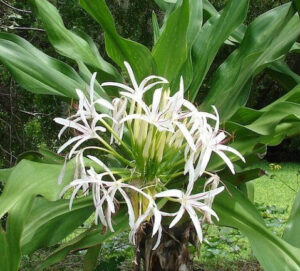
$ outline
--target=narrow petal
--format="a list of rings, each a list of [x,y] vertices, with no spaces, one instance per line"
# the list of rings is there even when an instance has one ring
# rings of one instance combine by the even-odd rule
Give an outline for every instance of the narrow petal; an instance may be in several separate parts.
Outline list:
[[[169,226],[169,228],[171,228],[177,224],[179,222],[183,215],[185,211],[185,209],[182,205],[177,213],[176,217],[173,219]]]
[[[73,143],[81,139],[82,138],[81,134],[80,136],[76,136],[76,137],[70,139],[66,142],[59,148],[57,152],[58,154],[60,153],[67,147]]]
[[[131,229],[134,227],[134,223],[135,219],[134,210],[132,206],[130,198],[128,197],[124,190],[120,189],[119,190],[123,197],[127,205],[128,212],[129,218],[129,225]]]
[[[94,98],[94,86],[97,74],[98,73],[94,72],[91,78],[90,85],[90,90],[89,94],[91,103],[92,105]]]
[[[159,228],[161,224],[161,220],[162,218],[161,214],[157,208],[154,208],[153,214],[154,216],[154,223],[153,228],[152,237],[155,235]]]
[[[183,196],[183,192],[179,190],[175,189],[169,189],[171,190],[164,191],[156,194],[155,197],[158,198],[167,197],[171,197],[182,198]]]
[[[222,159],[227,165],[233,174],[235,174],[235,172],[233,164],[229,158],[221,151],[215,151]]]
[[[203,236],[200,222],[198,217],[196,213],[192,207],[188,205],[186,207],[186,211],[188,212],[191,219],[195,228],[197,235],[200,241],[201,242],[202,242]]]
[[[244,162],[246,162],[245,159],[240,152],[239,152],[235,149],[231,147],[223,145],[219,145],[218,144],[217,149],[220,150],[231,152],[235,154],[237,156]]]
[[[151,249],[154,250],[159,246],[161,240],[162,234],[162,229],[161,225],[158,229],[158,233],[157,240],[153,248]]]
[[[127,70],[133,86],[136,91],[139,89],[137,88],[139,88],[136,80],[132,69],[129,63],[125,61],[124,64]]]
[[[104,82],[106,83],[102,83],[101,86],[103,87],[108,86],[112,86],[116,87],[121,88],[131,93],[134,93],[134,90],[126,85],[124,84],[113,82]]]

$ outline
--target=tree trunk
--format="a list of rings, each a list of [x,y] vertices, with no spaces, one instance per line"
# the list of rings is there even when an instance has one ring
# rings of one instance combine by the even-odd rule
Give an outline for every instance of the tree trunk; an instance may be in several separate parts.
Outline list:
[[[189,225],[183,225],[179,227],[170,229],[168,227],[164,227],[160,244],[156,250],[152,250],[156,242],[156,236],[152,237],[152,227],[150,223],[144,223],[139,231],[137,235],[137,242],[135,267],[134,271],[192,271],[192,261],[189,254],[188,243],[195,243],[195,236],[194,232]]]

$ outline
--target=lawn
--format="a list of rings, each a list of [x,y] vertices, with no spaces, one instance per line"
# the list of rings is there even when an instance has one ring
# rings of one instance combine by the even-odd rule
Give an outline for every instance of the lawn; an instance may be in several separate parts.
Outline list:
[[[254,200],[257,207],[263,216],[268,227],[280,237],[282,234],[292,206],[296,193],[300,187],[300,164],[292,163],[282,163],[279,165],[272,164],[262,161],[258,166],[266,171],[266,175],[259,178],[253,181],[255,188],[255,195]],[[253,256],[247,239],[237,230],[224,227],[209,226],[207,233],[201,248],[199,256],[195,260],[195,270],[204,271],[256,271],[261,270],[258,263]],[[97,270],[105,271],[118,270],[117,266],[122,270],[131,270],[130,266],[133,253],[133,246],[127,245],[128,241],[127,233],[124,233],[110,242],[103,244],[99,259],[100,264]],[[46,270],[56,271],[61,270],[67,271],[72,270],[82,270],[81,264],[83,254],[77,253],[68,257],[65,261],[54,267]],[[28,258],[23,258],[23,271],[28,271],[45,257],[49,252],[43,251]]]

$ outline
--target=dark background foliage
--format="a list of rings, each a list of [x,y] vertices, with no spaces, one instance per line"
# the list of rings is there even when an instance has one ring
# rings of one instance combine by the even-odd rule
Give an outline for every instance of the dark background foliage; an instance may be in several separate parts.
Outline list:
[[[43,147],[55,150],[59,144],[57,137],[59,127],[52,121],[54,117],[66,115],[70,109],[68,105],[56,97],[30,94],[15,82],[5,67],[0,64],[0,168],[14,165],[18,157],[23,151],[34,150]],[[27,1],[5,0],[0,0],[0,27],[2,31],[18,34],[48,54],[65,61],[72,65],[75,64],[58,55],[51,46],[40,22],[32,11]],[[153,10],[160,16],[160,12],[153,1],[129,0],[108,0],[107,2],[114,16],[119,33],[125,37],[142,43],[151,48],[153,36],[151,16]],[[102,55],[109,60],[105,53],[103,39],[103,34],[100,28],[79,6],[76,0],[54,0],[53,2],[60,10],[67,28],[74,30],[83,30],[94,39]],[[252,93],[247,105],[258,109],[271,102],[287,92],[267,71],[257,75],[254,81]],[[286,139],[280,146],[269,148],[267,159],[274,162],[283,161],[300,161],[300,138]],[[265,0],[252,0],[246,22],[247,24],[260,14],[287,1]],[[202,91],[202,96],[209,88],[213,79],[213,72],[226,58],[232,50],[230,46],[224,46],[218,55],[205,83],[205,87]],[[288,63],[294,71],[300,74],[299,59],[294,53],[288,56]],[[221,9],[227,1],[223,0],[213,0],[212,2],[217,9]],[[21,10],[12,9],[9,5]]]

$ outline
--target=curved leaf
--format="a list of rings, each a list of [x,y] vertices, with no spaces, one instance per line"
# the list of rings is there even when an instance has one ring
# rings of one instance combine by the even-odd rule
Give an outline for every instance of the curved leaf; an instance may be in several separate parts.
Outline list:
[[[77,88],[86,89],[87,85],[71,67],[60,61],[48,56],[23,39],[15,35],[11,34],[0,33],[0,61],[7,67],[18,82],[29,91],[40,94],[47,94],[65,96],[74,98],[77,97],[75,90]]]
[[[198,92],[198,90],[204,79],[219,49],[232,32],[243,22],[246,16],[248,8],[248,0],[230,0],[226,5],[226,6],[222,12],[221,15],[217,14],[207,21],[204,25],[201,30],[198,34],[195,42],[192,49],[193,71],[194,77],[190,87],[188,95],[193,102]]]
[[[1,217],[19,202],[25,202],[30,199],[40,195],[51,201],[57,200],[60,192],[65,185],[72,180],[74,169],[73,163],[68,163],[64,179],[62,185],[58,185],[57,181],[63,165],[39,163],[26,160],[22,160],[14,169],[11,173],[0,198],[0,217]]]
[[[87,64],[95,68],[100,74],[101,80],[118,80],[122,80],[117,70],[109,63],[104,60],[100,55],[95,45],[92,40],[88,37],[82,35],[78,35],[71,31],[66,29],[57,9],[51,3],[46,0],[29,0],[34,4],[43,23],[50,41],[55,48],[59,53],[72,59],[76,61],[82,61]]]
[[[256,256],[262,266],[265,270],[280,271],[295,271],[300,269],[300,249],[293,246],[275,235],[265,226],[263,221],[253,204],[239,191],[229,184],[227,186],[232,196],[229,196],[228,193],[223,193],[217,196],[215,199],[213,207],[220,219],[220,225],[238,228],[249,240],[255,256]]]
[[[239,48],[235,50],[233,54],[222,64],[218,70],[212,87],[201,106],[203,110],[210,110],[211,105],[216,105],[223,120],[230,118],[237,110],[241,106],[245,104],[248,98],[252,77],[261,70],[268,64],[275,61],[282,56],[287,53],[298,37],[300,32],[299,16],[295,13],[290,4],[285,4],[266,13],[257,18],[247,29],[245,36]],[[222,95],[222,99],[218,98]]]
[[[104,234],[102,234],[101,226],[95,226],[83,233],[78,236],[72,240],[62,245],[40,265],[34,270],[38,271],[41,270],[60,261],[65,258],[70,251],[86,249],[92,247],[96,246],[106,241],[117,234],[128,229],[128,218],[125,214],[125,209],[118,211],[114,218],[115,226],[115,232],[108,231]]]
[[[292,208],[290,216],[287,222],[286,227],[283,234],[283,239],[290,243],[292,245],[296,247],[300,248],[300,240],[298,237],[300,234],[300,189],[295,199],[294,204]]]
[[[0,224],[0,265],[2,270],[9,271],[18,271],[21,259],[20,239],[22,234],[25,220],[30,211],[33,201],[33,197],[26,200],[19,202],[10,209],[6,223],[6,231],[4,231]]]
[[[125,61],[129,62],[138,80],[139,81],[143,79],[148,75],[153,72],[154,66],[153,59],[149,50],[144,46],[138,43],[122,38],[117,32],[114,22],[113,18],[104,0],[79,0],[80,4],[101,26],[105,33],[106,50],[111,59],[121,67],[125,69],[123,62]]]
[[[187,40],[189,21],[190,12],[189,11],[189,0],[183,0],[182,5],[175,9],[170,16],[169,16],[164,29],[159,38],[153,49],[153,53],[152,53],[157,65],[157,74],[166,78],[171,82],[178,73],[181,67],[184,63],[187,57]]]
[[[77,228],[84,223],[85,220],[93,213],[94,209],[93,203],[90,197],[77,199],[73,201],[72,210],[69,210],[69,200],[61,200],[50,202],[43,198],[39,197],[35,199],[35,201],[31,211],[26,221],[21,239],[21,245],[23,254],[30,254],[36,250],[43,247],[51,246],[56,244],[71,233]]]

